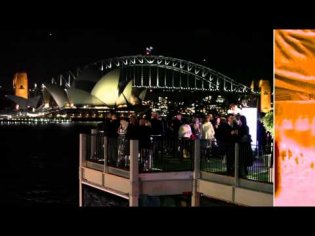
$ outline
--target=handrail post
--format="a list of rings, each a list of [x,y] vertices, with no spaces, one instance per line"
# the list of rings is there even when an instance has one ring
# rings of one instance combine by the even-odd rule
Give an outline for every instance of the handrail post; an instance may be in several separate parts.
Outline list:
[[[96,141],[97,129],[91,129],[91,158],[94,157],[92,158],[96,158]]]
[[[235,143],[235,158],[234,177],[235,182],[234,183],[235,187],[238,187],[239,185],[239,143]]]
[[[138,140],[130,140],[130,187],[129,202],[129,206],[130,206],[134,207],[139,205],[139,175],[138,156]]]
[[[200,178],[200,140],[196,139],[194,142],[194,162],[193,179],[193,183],[192,202],[192,207],[196,207],[200,206],[200,194],[198,191],[198,181]]]
[[[107,173],[108,173],[108,137],[104,136],[104,172]]]
[[[82,169],[83,166],[86,166],[86,135],[84,134],[80,134],[79,137],[79,206],[82,207],[83,205],[83,198],[82,180],[83,176]]]

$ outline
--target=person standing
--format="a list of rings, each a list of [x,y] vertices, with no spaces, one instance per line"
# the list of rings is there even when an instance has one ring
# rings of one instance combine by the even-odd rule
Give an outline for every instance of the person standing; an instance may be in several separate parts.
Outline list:
[[[202,147],[203,153],[207,159],[209,159],[211,154],[212,143],[215,139],[215,133],[211,120],[212,116],[211,114],[206,116],[201,128],[202,134]]]
[[[239,166],[240,170],[239,171],[240,177],[244,177],[249,174],[248,173],[248,167],[253,165],[253,155],[251,145],[251,140],[252,142],[251,136],[249,132],[249,128],[247,124],[247,121],[245,116],[240,116],[240,120],[238,133],[239,137]]]
[[[223,150],[226,156],[226,171],[228,175],[234,175],[235,161],[235,144],[238,139],[238,127],[234,119],[234,115],[232,114],[228,114],[227,118],[227,122],[223,122],[220,126],[218,132],[221,134],[217,137],[219,138],[222,145]]]

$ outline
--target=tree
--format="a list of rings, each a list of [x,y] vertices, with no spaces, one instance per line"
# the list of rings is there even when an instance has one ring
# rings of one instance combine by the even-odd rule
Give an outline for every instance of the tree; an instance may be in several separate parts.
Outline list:
[[[274,135],[274,128],[273,115],[273,111],[271,111],[267,113],[266,114],[263,118],[262,121],[264,125],[268,132],[269,131],[272,135],[273,137]]]

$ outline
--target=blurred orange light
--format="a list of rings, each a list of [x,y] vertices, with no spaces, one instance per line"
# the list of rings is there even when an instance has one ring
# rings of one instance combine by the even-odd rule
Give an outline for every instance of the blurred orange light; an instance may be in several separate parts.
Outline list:
[[[315,90],[315,30],[275,30],[275,111],[276,170],[275,203],[276,206],[315,206],[315,171],[314,167],[315,159],[315,102],[314,98]]]

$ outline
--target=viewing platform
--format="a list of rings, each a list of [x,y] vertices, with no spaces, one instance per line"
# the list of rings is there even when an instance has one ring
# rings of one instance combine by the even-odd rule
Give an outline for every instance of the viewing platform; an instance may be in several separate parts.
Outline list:
[[[265,148],[261,152],[257,148],[253,148],[255,156],[253,164],[247,168],[248,173],[244,174],[238,170],[242,161],[242,152],[238,143],[235,144],[235,157],[234,164],[236,168],[233,173],[228,173],[224,156],[213,145],[209,148],[205,146],[204,140],[167,140],[162,137],[151,137],[151,150],[138,150],[139,140],[128,140],[129,155],[120,155],[120,145],[119,140],[111,139],[93,129],[91,134],[80,134],[79,199],[80,206],[86,206],[83,191],[84,187],[88,186],[120,197],[129,200],[129,206],[141,206],[140,201],[141,197],[146,196],[159,197],[157,196],[186,195],[191,196],[191,206],[196,207],[200,206],[200,197],[204,196],[243,206],[273,206],[273,147]]]

